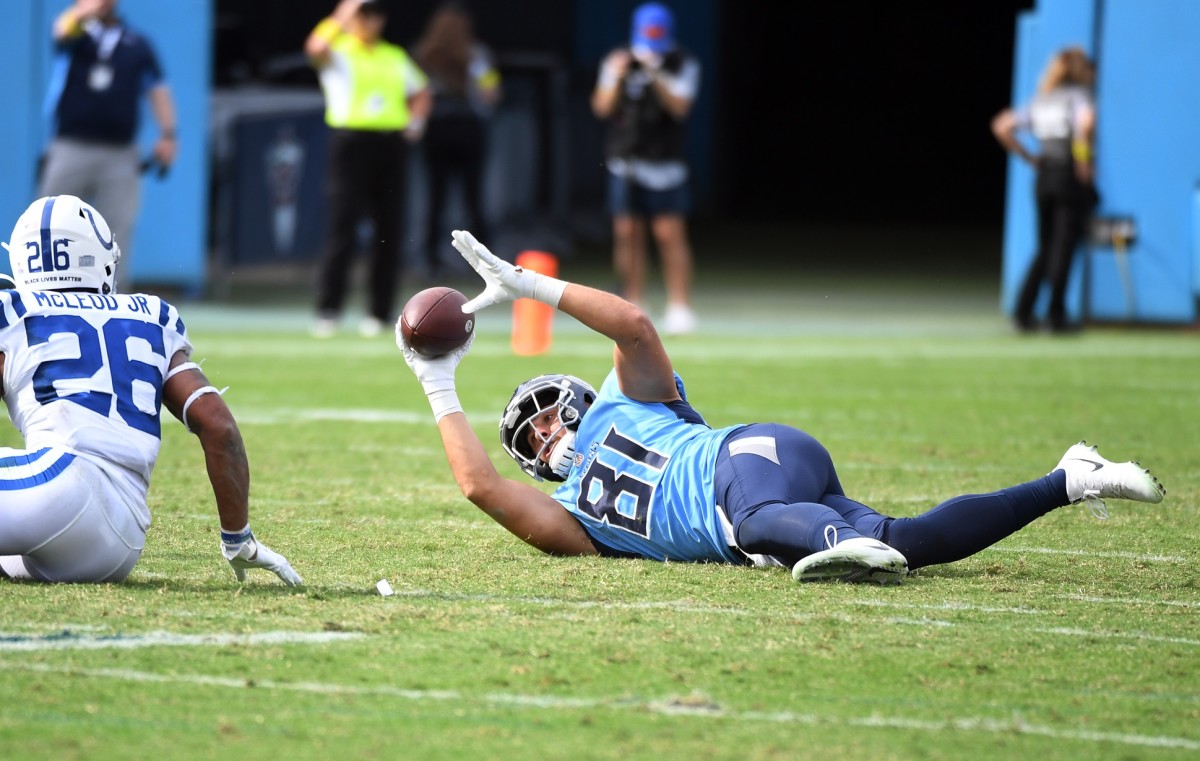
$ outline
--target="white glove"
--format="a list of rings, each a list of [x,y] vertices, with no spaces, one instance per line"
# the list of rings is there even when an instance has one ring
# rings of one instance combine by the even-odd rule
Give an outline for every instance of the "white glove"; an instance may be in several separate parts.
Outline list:
[[[221,531],[221,552],[232,568],[236,578],[240,582],[245,581],[247,569],[260,568],[272,571],[288,586],[298,586],[303,583],[301,578],[294,570],[285,557],[273,551],[255,538],[248,525],[243,531],[234,533]]]
[[[436,421],[448,414],[462,411],[455,389],[455,373],[457,365],[469,351],[475,337],[471,335],[463,346],[447,354],[434,358],[428,358],[418,353],[407,344],[403,337],[400,321],[398,321],[395,330],[396,342],[402,353],[407,364],[416,376],[428,398]]]
[[[468,231],[452,231],[452,244],[485,282],[485,289],[480,295],[463,305],[462,312],[470,314],[492,305],[520,298],[531,298],[556,308],[567,285],[564,281],[518,267],[495,256]]]

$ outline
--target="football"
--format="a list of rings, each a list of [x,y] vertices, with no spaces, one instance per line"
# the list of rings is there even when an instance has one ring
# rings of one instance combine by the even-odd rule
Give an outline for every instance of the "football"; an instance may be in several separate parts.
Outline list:
[[[409,299],[402,310],[400,325],[403,338],[417,353],[427,357],[437,357],[451,352],[465,344],[473,333],[475,318],[473,314],[465,314],[460,309],[468,300],[463,294],[449,287],[439,286],[422,290]]]

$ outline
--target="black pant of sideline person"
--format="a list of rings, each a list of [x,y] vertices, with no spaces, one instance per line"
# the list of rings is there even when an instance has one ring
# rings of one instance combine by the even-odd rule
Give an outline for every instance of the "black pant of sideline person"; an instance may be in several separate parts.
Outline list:
[[[1088,221],[1099,199],[1094,186],[1080,182],[1077,178],[1072,164],[1045,161],[1038,171],[1036,185],[1038,247],[1036,255],[1028,270],[1016,305],[1015,316],[1017,326],[1023,330],[1032,330],[1036,323],[1034,311],[1043,283],[1049,284],[1051,290],[1047,312],[1047,323],[1053,332],[1063,332],[1071,329],[1066,316],[1066,289],[1075,254],[1086,233]]]
[[[435,281],[440,274],[441,264],[439,252],[449,234],[449,229],[443,230],[444,217],[450,196],[451,184],[457,177],[461,183],[462,199],[468,216],[464,227],[484,241],[490,233],[482,206],[484,165],[486,161],[487,124],[482,118],[472,115],[439,116],[430,117],[423,144],[424,157],[429,180],[428,207],[424,245],[429,277]]]
[[[317,306],[319,322],[336,324],[344,304],[349,277],[358,243],[358,225],[365,217],[372,222],[373,232],[367,246],[368,264],[366,279],[368,290],[367,318],[362,327],[363,334],[374,334],[393,321],[405,215],[404,192],[406,183],[409,145],[400,131],[337,130],[332,131],[327,189],[329,216],[329,232],[319,271]]]

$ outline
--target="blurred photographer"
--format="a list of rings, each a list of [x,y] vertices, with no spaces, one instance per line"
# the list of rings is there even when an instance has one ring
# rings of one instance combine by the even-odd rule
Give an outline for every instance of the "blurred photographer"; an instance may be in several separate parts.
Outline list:
[[[694,332],[697,321],[691,306],[692,254],[687,232],[686,215],[690,210],[689,173],[684,154],[686,121],[697,94],[700,80],[700,62],[674,41],[674,16],[664,5],[645,2],[634,11],[630,44],[607,54],[590,101],[594,115],[609,122],[605,151],[609,180],[608,205],[613,216],[614,266],[626,298],[638,304],[643,302],[647,263],[647,225],[656,242],[663,267],[667,306],[661,327],[666,335]]]

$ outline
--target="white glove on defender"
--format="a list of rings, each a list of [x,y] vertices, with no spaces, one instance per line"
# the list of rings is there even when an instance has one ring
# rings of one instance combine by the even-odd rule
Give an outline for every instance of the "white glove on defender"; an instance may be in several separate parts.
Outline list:
[[[468,231],[452,231],[452,244],[485,282],[485,289],[480,295],[463,305],[462,312],[470,314],[492,305],[521,298],[531,298],[557,308],[567,282],[518,267],[495,256]]]
[[[221,531],[221,552],[232,568],[236,578],[240,582],[245,581],[247,569],[260,568],[272,571],[288,586],[302,586],[302,579],[294,570],[285,557],[273,551],[255,538],[247,525],[243,531],[235,533]]]
[[[469,351],[475,337],[473,333],[463,346],[447,354],[434,358],[422,356],[409,346],[403,337],[399,320],[395,327],[396,342],[402,353],[407,364],[416,376],[428,398],[436,421],[453,412],[461,412],[462,408],[458,400],[455,387],[455,373],[457,365]]]

